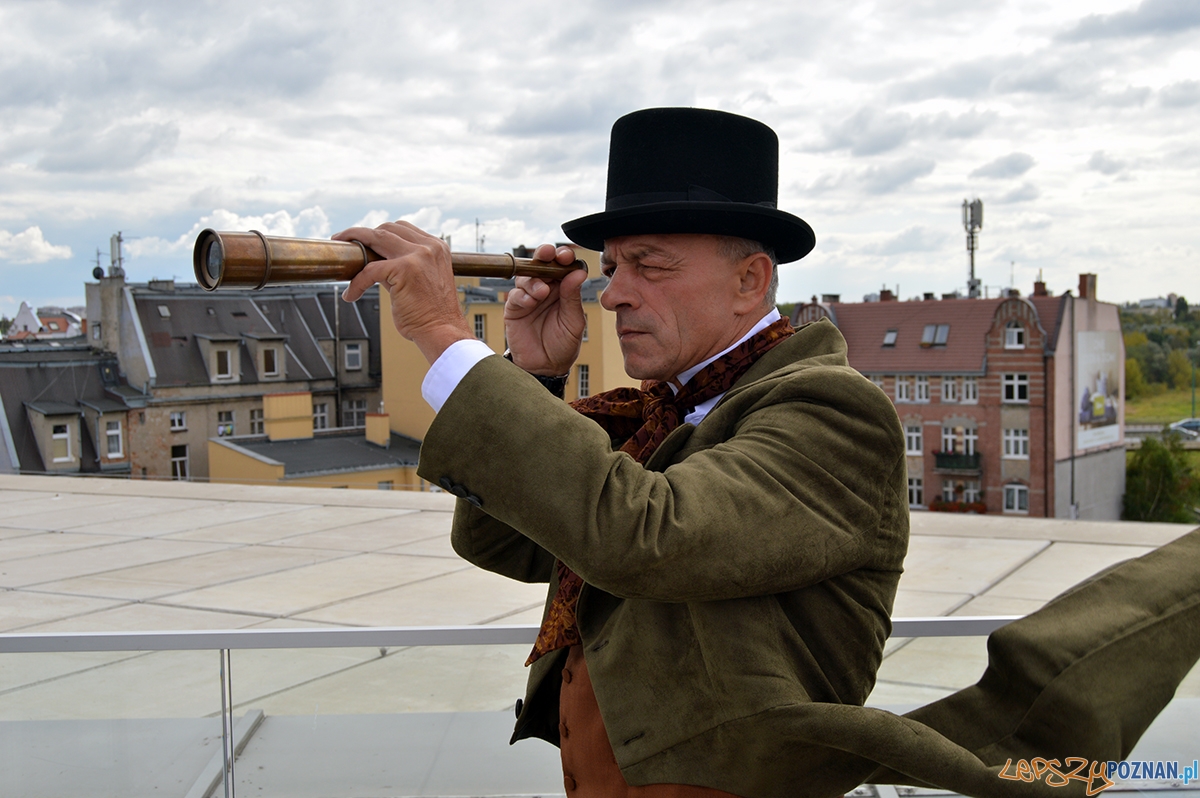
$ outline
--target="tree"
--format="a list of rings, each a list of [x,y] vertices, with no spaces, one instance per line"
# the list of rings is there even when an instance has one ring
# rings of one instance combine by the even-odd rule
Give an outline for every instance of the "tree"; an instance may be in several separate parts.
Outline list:
[[[1186,389],[1191,386],[1192,372],[1192,367],[1186,351],[1181,349],[1172,349],[1169,354],[1167,360],[1168,382],[1174,389]]]
[[[1188,303],[1184,297],[1180,296],[1177,299],[1175,307],[1175,318],[1178,320],[1182,320],[1188,318],[1189,308]]]
[[[1145,394],[1148,388],[1139,362],[1133,358],[1127,358],[1125,369],[1125,383],[1126,399],[1133,400]]]
[[[1164,429],[1162,441],[1148,436],[1129,459],[1122,517],[1126,520],[1192,523],[1198,521],[1194,506],[1200,502],[1200,482],[1189,468],[1178,433]]]

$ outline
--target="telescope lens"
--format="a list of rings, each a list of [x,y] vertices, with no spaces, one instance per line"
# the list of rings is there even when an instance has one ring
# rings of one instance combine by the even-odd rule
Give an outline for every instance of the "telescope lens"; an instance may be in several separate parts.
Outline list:
[[[206,264],[206,269],[209,276],[214,284],[220,280],[223,266],[223,257],[219,241],[215,240],[210,243],[207,251]]]

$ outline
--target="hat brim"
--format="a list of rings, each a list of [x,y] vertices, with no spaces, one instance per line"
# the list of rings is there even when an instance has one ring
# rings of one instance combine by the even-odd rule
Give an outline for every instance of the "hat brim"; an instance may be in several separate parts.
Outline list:
[[[811,227],[803,219],[773,208],[745,203],[676,201],[642,205],[589,215],[564,223],[561,228],[571,241],[590,250],[603,251],[605,239],[631,235],[686,233],[735,236],[756,241],[774,249],[778,262],[785,263],[801,259],[815,247],[815,236]]]

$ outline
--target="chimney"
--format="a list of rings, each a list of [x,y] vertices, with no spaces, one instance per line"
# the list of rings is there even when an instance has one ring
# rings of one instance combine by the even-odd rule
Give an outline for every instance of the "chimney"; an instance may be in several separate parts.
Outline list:
[[[840,294],[821,294],[821,302],[824,304],[835,304],[840,302]]]
[[[391,437],[389,414],[383,413],[367,413],[366,418],[366,440],[370,443],[385,448],[389,448]]]
[[[1079,297],[1082,299],[1096,299],[1096,289],[1097,275],[1090,273],[1084,273],[1079,275]]]
[[[936,301],[936,296],[934,292],[924,292],[923,297],[923,301]]]
[[[884,288],[882,288],[879,297],[879,301],[882,302],[895,301],[895,296],[891,290]]]
[[[1034,283],[1034,289],[1032,295],[1037,297],[1050,295],[1047,291],[1045,282],[1043,281],[1042,272],[1040,268],[1038,278]]]

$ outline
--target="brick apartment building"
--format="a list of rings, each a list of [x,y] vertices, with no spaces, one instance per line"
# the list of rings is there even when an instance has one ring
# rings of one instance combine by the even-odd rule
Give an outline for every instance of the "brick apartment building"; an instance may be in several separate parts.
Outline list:
[[[367,414],[379,410],[381,375],[378,290],[374,287],[357,303],[342,303],[333,286],[278,286],[255,292],[206,292],[194,284],[176,285],[172,279],[128,284],[121,269],[113,269],[95,283],[86,283],[89,345],[116,359],[121,379],[135,390],[126,421],[130,473],[136,477],[185,479],[209,477],[208,439],[264,433],[264,395],[300,393],[311,395],[312,429],[318,431],[342,428],[365,429]]]
[[[832,296],[796,307],[792,322],[799,324],[829,317],[846,337],[850,364],[884,390],[894,402],[905,432],[908,455],[910,505],[915,508],[946,509],[1064,518],[1119,520],[1124,489],[1124,353],[1117,306],[1096,300],[1096,275],[1080,275],[1079,294],[1050,295],[1040,281],[1029,298],[1011,294],[997,299],[936,298],[899,302],[885,289],[878,302],[842,303]]]

